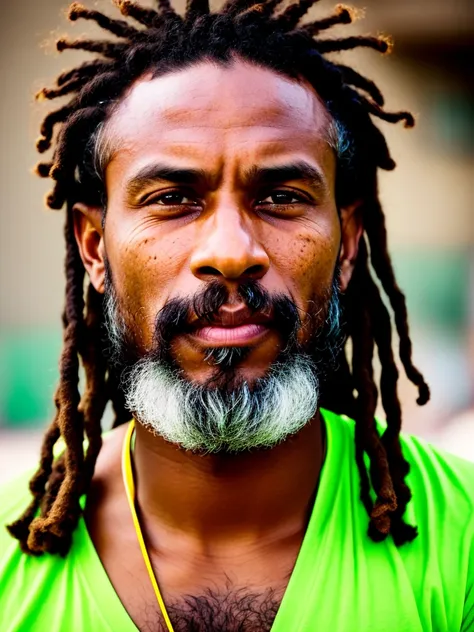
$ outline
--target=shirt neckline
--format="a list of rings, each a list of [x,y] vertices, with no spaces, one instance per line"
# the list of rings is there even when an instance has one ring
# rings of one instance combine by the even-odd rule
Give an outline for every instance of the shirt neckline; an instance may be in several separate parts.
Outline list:
[[[297,624],[298,610],[295,606],[295,600],[301,602],[302,596],[301,591],[306,576],[305,563],[309,546],[314,547],[315,536],[326,518],[327,500],[333,475],[334,463],[337,459],[337,447],[334,443],[335,438],[330,418],[332,414],[324,409],[320,409],[321,421],[325,425],[326,440],[326,452],[319,478],[318,488],[308,524],[295,564],[270,632],[288,632],[282,625],[282,621],[291,615],[293,621],[294,629],[298,629]],[[100,594],[100,604],[96,601],[98,609],[102,612],[107,612],[107,622],[111,630],[119,629],[123,632],[137,632],[137,628],[115,590],[96,550],[87,528],[83,515],[81,514],[76,532],[75,555],[82,561],[76,568],[83,566],[87,569],[86,576],[97,578],[101,577],[101,587],[93,586],[93,595]],[[82,496],[81,505],[84,510],[86,497]],[[312,558],[317,553],[312,549]]]

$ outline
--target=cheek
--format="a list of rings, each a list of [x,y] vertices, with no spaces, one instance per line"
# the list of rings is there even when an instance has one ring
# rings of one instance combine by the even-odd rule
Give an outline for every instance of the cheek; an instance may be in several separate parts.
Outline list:
[[[319,223],[316,229],[310,225],[306,225],[293,232],[290,240],[282,240],[280,264],[280,268],[286,278],[287,284],[296,301],[301,302],[301,307],[306,310],[308,301],[313,300],[317,297],[322,296],[331,286],[338,257],[340,237],[339,225],[336,218],[336,222],[329,221],[325,224]]]
[[[123,225],[121,231],[116,231],[113,239],[106,240],[107,254],[112,273],[114,286],[127,324],[133,331],[134,338],[139,341],[141,347],[147,348],[151,345],[156,315],[170,297],[177,294],[176,288],[187,260],[186,252],[191,240],[181,237],[170,236],[166,238],[147,228],[125,231]],[[181,286],[179,294],[184,294]]]
[[[294,295],[300,308],[301,328],[298,335],[299,342],[303,345],[307,343],[322,324],[321,315],[326,313],[328,295],[331,290],[337,258],[337,249],[329,244],[321,244],[320,240],[314,237],[307,236],[302,238],[295,243],[294,272],[294,280],[295,284]]]
[[[298,294],[304,304],[304,308],[306,311],[309,301],[317,300],[322,298],[331,286],[337,259],[337,251],[332,245],[328,244],[323,246],[318,240],[311,237],[301,238],[297,245],[298,251],[295,257],[295,279],[298,283]]]

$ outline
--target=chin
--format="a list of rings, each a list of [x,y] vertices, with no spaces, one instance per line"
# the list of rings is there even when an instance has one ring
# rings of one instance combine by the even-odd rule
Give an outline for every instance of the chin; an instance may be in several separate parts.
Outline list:
[[[261,345],[249,347],[236,346],[228,347],[210,347],[201,352],[198,357],[193,358],[192,368],[187,368],[185,360],[185,354],[175,354],[181,361],[174,361],[175,365],[182,377],[198,385],[230,389],[237,388],[244,383],[251,387],[268,375],[279,356],[279,344],[274,343],[270,345]]]
[[[270,366],[264,367],[247,366],[226,367],[216,366],[205,372],[205,374],[198,377],[189,379],[194,383],[210,389],[216,389],[228,391],[236,391],[245,385],[252,390],[258,382],[269,374],[270,370]]]
[[[211,389],[216,389],[226,391],[237,391],[245,385],[251,390],[256,386],[259,381],[268,376],[271,370],[271,365],[262,366],[248,365],[243,364],[236,366],[223,366],[219,365],[207,367],[201,371],[193,375],[189,375],[185,371],[181,371],[181,377],[196,385]]]
[[[168,359],[180,373],[184,377],[199,384],[203,384],[218,374],[238,375],[242,379],[250,382],[255,381],[266,375],[281,353],[281,339],[271,331],[255,344],[226,346],[220,345],[213,346],[198,344],[190,336],[179,336],[171,347]]]

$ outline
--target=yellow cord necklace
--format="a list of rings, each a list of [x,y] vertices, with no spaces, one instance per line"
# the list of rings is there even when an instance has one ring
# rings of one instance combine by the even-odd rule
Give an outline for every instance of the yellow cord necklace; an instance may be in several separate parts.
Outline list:
[[[132,438],[135,427],[133,419],[129,425],[123,444],[122,459],[122,471],[125,488],[135,529],[138,541],[142,554],[159,606],[163,618],[167,627],[168,632],[174,632],[173,628],[164,603],[151,563],[142,532],[137,514],[135,504],[136,497],[132,463],[131,457],[132,445]]]

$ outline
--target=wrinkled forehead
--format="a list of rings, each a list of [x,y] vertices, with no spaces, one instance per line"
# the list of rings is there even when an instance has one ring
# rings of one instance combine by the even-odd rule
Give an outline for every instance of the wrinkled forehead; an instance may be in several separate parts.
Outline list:
[[[320,97],[306,81],[289,78],[275,71],[238,59],[226,64],[210,61],[204,61],[181,70],[154,77],[150,73],[137,81],[113,110],[99,137],[97,148],[98,164],[101,170],[120,152],[134,153],[144,141],[180,143],[199,143],[199,139],[213,134],[224,141],[228,139],[264,138],[269,143],[297,137],[327,144],[337,150],[337,135],[333,121]]]

